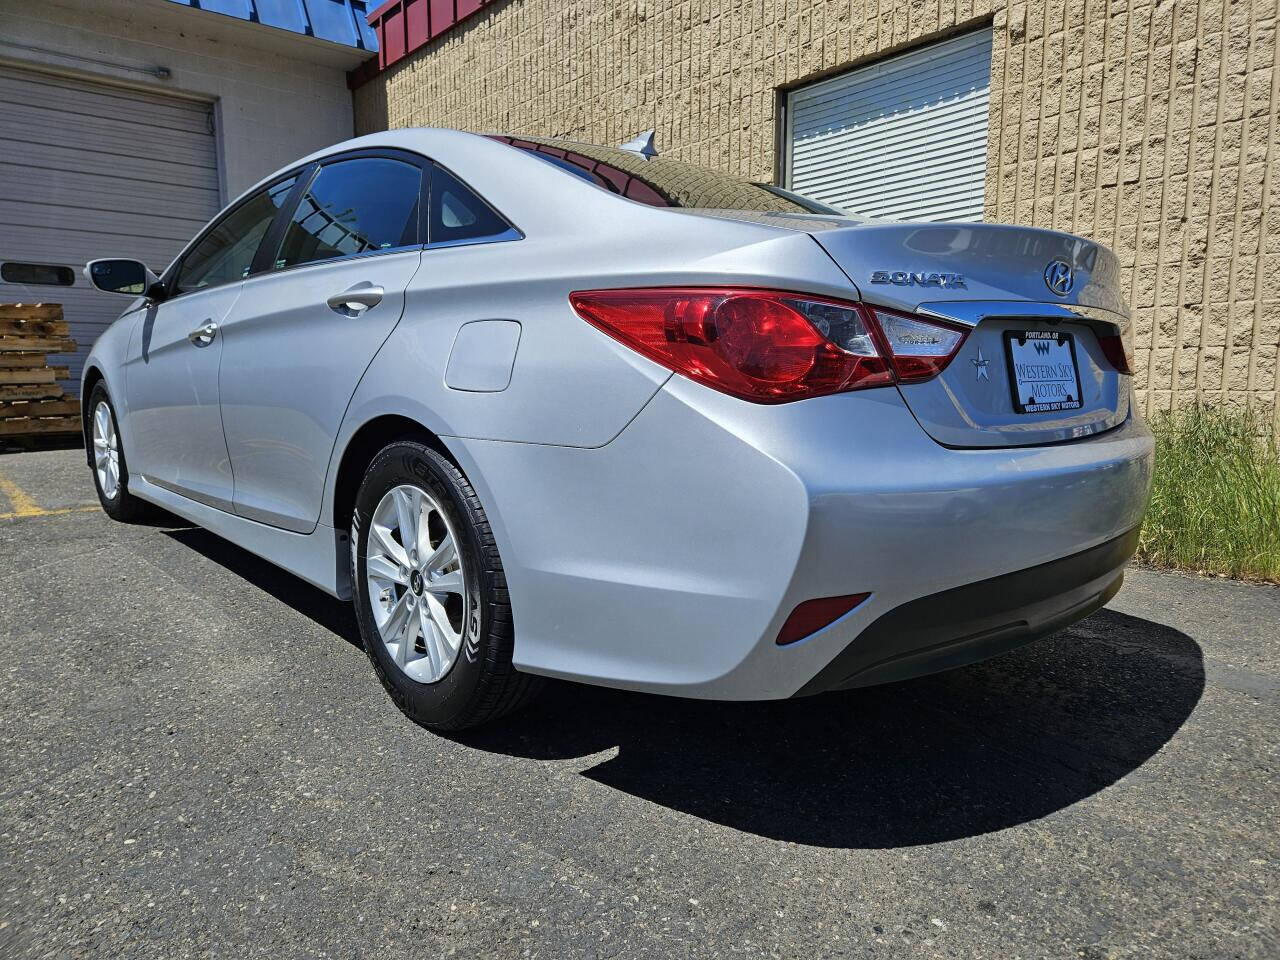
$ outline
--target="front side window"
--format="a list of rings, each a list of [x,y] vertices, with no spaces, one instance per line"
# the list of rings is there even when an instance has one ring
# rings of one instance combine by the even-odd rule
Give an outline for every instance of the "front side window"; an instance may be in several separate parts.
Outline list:
[[[437,166],[432,170],[429,234],[431,244],[470,242],[512,233],[511,226],[470,189],[446,171]]]
[[[421,171],[416,165],[388,158],[364,157],[331,163],[321,168],[299,205],[283,238],[273,266],[280,268],[417,244],[418,211]]]
[[[263,238],[297,178],[294,175],[258,193],[237,207],[211,229],[185,256],[177,276],[175,286],[177,293],[183,293],[242,279],[248,275],[256,252]]]

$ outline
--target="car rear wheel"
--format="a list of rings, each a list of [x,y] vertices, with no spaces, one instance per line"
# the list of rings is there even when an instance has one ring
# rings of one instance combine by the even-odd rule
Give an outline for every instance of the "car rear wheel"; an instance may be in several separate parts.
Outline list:
[[[122,446],[115,412],[104,384],[100,381],[91,392],[88,408],[89,414],[89,441],[91,445],[92,471],[96,490],[102,508],[112,519],[123,522],[136,522],[145,518],[151,510],[148,504],[130,494],[127,488],[128,471]]]
[[[503,567],[487,518],[470,483],[453,464],[432,448],[416,442],[396,442],[382,449],[369,466],[357,495],[351,530],[353,597],[364,645],[380,680],[400,709],[415,722],[438,730],[459,730],[495,719],[527,703],[540,686],[540,679],[512,668],[513,626]]]

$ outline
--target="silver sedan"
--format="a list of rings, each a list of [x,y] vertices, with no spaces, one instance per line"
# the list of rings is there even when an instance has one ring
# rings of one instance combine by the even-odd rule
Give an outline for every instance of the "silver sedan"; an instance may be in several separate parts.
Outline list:
[[[521,705],[547,676],[687,697],[768,700],[900,680],[1000,654],[1090,614],[1118,590],[1147,502],[1154,444],[1131,405],[1132,335],[1116,257],[1094,242],[1049,230],[987,224],[868,221],[774,186],[730,178],[656,155],[642,143],[626,148],[413,128],[363,137],[311,155],[259,183],[214,219],[158,277],[137,260],[94,260],[85,269],[94,285],[134,300],[94,347],[83,380],[85,441],[103,509],[128,522],[155,504],[233,541],[355,606],[367,652],[392,699],[418,723],[452,730],[490,720]]]

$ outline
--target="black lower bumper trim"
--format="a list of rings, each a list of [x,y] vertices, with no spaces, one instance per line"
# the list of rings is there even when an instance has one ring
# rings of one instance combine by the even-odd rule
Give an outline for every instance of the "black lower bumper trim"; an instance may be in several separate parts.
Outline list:
[[[881,615],[796,694],[801,696],[897,681],[958,667],[995,656],[1057,631],[1095,612],[1113,597],[1122,584],[1124,567],[1137,548],[1139,529],[1134,530],[1075,555],[910,601]]]

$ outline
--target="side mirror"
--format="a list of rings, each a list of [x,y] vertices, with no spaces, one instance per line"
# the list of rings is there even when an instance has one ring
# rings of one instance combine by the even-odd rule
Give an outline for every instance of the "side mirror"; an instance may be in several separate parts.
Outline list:
[[[164,289],[155,274],[140,261],[125,259],[98,259],[87,263],[83,274],[95,288],[104,292],[136,297],[141,296],[156,300],[163,299]]]

